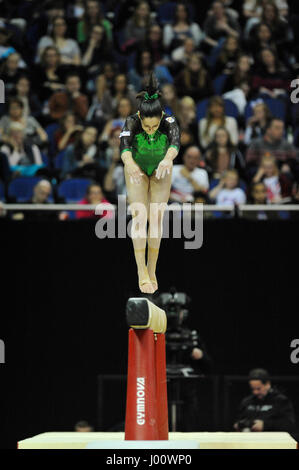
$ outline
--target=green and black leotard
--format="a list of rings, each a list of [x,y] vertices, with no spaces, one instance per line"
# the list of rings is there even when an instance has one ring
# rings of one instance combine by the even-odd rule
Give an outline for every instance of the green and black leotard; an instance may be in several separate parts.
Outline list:
[[[122,154],[125,151],[131,151],[133,159],[148,176],[150,177],[163,159],[169,147],[174,147],[179,151],[180,143],[180,132],[179,127],[175,118],[167,115],[164,113],[157,131],[152,135],[148,135],[143,129],[138,115],[137,113],[128,117],[120,134],[120,150]]]

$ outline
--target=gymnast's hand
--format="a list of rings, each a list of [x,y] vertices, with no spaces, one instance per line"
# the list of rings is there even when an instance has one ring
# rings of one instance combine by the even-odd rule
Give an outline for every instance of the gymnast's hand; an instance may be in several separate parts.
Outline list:
[[[173,164],[172,160],[168,159],[169,158],[164,158],[160,163],[157,169],[156,170],[156,175],[157,179],[163,178],[167,175],[165,174],[170,174]]]
[[[130,179],[130,182],[136,184],[140,184],[141,182],[141,180],[144,175],[139,166],[133,161],[129,161],[125,163],[125,166]]]

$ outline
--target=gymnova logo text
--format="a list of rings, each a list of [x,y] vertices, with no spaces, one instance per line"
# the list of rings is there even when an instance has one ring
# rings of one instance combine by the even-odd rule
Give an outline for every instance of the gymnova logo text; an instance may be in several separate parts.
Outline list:
[[[145,378],[143,377],[137,377],[137,398],[136,396],[137,402],[137,424],[140,425],[144,425],[145,423]]]
[[[166,203],[151,203],[147,206],[138,202],[127,205],[126,200],[126,195],[118,196],[117,209],[113,215],[114,208],[111,212],[108,206],[100,204],[95,209],[95,215],[103,215],[103,211],[111,214],[104,216],[97,221],[95,228],[95,234],[99,239],[110,238],[126,238],[127,235],[133,239],[142,238],[170,238],[170,233],[172,238],[183,238],[190,241],[184,241],[184,249],[197,249],[201,247],[203,243],[203,204],[199,203],[192,204],[188,203],[181,204],[175,203],[168,206]],[[128,211],[132,216],[131,220],[127,221],[127,215]],[[172,231],[170,232],[170,221],[172,224]],[[149,220],[149,225],[147,230],[147,223]]]

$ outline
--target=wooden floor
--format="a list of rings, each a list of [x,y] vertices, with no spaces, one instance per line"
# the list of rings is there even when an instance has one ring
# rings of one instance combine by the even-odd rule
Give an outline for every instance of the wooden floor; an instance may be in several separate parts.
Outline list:
[[[89,433],[73,432],[46,432],[18,442],[18,449],[80,449],[93,448],[114,449],[137,448],[184,449],[188,448],[207,449],[297,449],[297,442],[287,433],[272,433],[268,432],[254,433],[225,433],[221,432],[211,433],[199,432],[201,433],[169,433],[169,441],[124,441],[124,433],[113,433],[93,432]]]

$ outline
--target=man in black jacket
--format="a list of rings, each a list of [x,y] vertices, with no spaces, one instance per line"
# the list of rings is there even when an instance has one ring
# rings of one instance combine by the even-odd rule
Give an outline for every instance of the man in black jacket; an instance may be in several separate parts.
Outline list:
[[[237,421],[234,425],[234,429],[238,431],[248,431],[257,432],[268,431],[266,432],[278,431],[293,432],[295,427],[295,417],[292,403],[287,397],[271,386],[269,374],[265,369],[254,369],[249,374],[249,384],[252,394],[242,400],[240,407]]]

